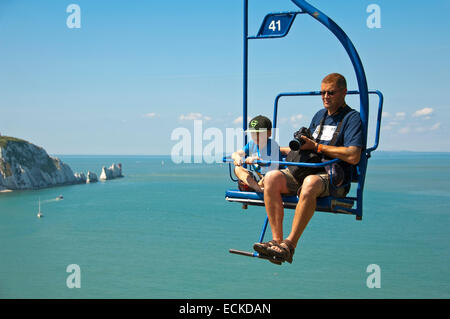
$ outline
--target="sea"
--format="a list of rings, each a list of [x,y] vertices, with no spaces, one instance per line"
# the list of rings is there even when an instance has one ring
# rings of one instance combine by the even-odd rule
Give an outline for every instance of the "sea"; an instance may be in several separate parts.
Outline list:
[[[124,178],[89,184],[65,186],[37,190],[0,193],[0,298],[68,298],[223,299],[315,299],[342,298],[347,299],[450,298],[450,153],[375,152],[369,162],[364,193],[363,219],[359,222],[354,216],[316,212],[304,233],[295,252],[293,263],[279,266],[262,259],[230,254],[229,249],[252,251],[253,243],[257,241],[266,215],[264,207],[253,207],[243,210],[242,205],[225,201],[225,190],[237,187],[230,178],[228,163],[174,163],[169,156],[58,156],[76,172],[92,171],[100,175],[101,167],[122,162]],[[290,230],[293,210],[285,210],[285,234]],[[37,218],[39,200],[44,217]],[[270,240],[270,228],[265,239]]]

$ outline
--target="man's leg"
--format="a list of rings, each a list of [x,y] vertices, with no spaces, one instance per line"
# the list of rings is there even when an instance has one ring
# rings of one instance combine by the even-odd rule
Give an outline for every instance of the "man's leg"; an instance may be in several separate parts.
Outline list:
[[[280,243],[283,239],[283,225],[284,209],[282,201],[282,194],[285,194],[289,192],[287,185],[286,178],[282,172],[278,171],[271,171],[265,176],[264,183],[264,198],[265,206],[269,221],[272,233],[272,239]]]
[[[286,238],[291,241],[295,248],[296,247],[299,239],[308,224],[314,213],[316,208],[316,203],[317,197],[323,193],[324,189],[324,182],[319,176],[315,175],[311,175],[306,177],[302,185],[298,203],[296,207],[294,218],[292,224],[291,234]]]

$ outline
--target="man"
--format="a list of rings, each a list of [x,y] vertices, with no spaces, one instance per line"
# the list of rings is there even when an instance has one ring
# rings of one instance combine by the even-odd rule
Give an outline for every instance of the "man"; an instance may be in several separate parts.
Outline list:
[[[270,172],[266,175],[264,183],[264,201],[272,232],[272,241],[265,243],[256,243],[253,248],[261,254],[269,257],[272,262],[278,263],[286,261],[292,263],[293,255],[299,239],[314,213],[316,208],[316,201],[318,197],[329,196],[332,188],[350,183],[352,166],[359,163],[363,144],[362,137],[362,126],[359,113],[347,106],[345,99],[347,92],[346,80],[341,74],[333,73],[324,78],[321,85],[321,94],[324,108],[315,115],[311,122],[310,129],[315,140],[302,136],[305,143],[300,149],[305,150],[313,150],[327,158],[338,158],[344,162],[340,163],[343,175],[340,181],[335,181],[335,175],[333,175],[334,185],[330,185],[330,178],[328,174],[308,175],[300,186],[288,169]],[[291,231],[288,237],[283,241],[283,224],[284,210],[282,202],[282,194],[298,194],[299,200],[295,210]],[[339,187],[334,195],[344,197],[348,191],[350,187]]]

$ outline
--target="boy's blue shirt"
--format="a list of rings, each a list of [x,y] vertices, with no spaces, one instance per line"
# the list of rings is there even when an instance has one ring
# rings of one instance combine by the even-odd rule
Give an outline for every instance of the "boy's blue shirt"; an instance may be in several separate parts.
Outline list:
[[[258,145],[252,140],[251,140],[245,145],[244,150],[246,157],[256,155],[263,160],[268,161],[281,161],[282,157],[281,150],[280,152],[280,147],[277,142],[269,138],[266,147],[260,150]],[[262,166],[264,167],[258,166],[255,170],[264,175],[269,171],[279,169],[279,164],[272,164],[269,166]]]

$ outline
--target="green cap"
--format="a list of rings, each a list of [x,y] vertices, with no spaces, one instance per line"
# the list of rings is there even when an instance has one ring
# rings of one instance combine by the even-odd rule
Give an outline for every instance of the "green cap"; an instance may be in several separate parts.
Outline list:
[[[272,129],[272,125],[271,121],[267,117],[260,115],[259,115],[255,117],[249,122],[249,128],[248,126],[247,132],[262,132],[267,131]]]

